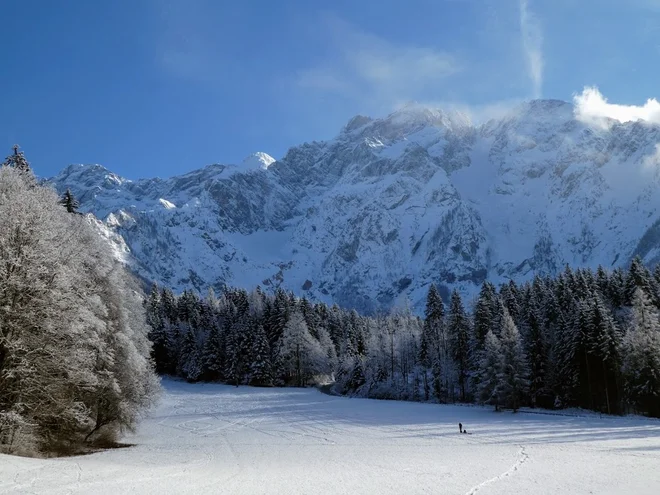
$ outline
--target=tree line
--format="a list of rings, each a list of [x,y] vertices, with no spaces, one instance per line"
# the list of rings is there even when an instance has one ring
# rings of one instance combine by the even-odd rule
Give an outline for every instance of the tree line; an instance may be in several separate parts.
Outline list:
[[[24,155],[17,147],[0,167],[0,452],[30,455],[47,455],[79,452],[114,443],[122,431],[133,429],[142,413],[154,402],[160,387],[150,356],[151,352],[141,287],[113,256],[108,245],[100,236],[98,223],[92,216],[74,215],[78,204],[72,196],[59,198],[53,190],[38,183]]]
[[[485,281],[469,312],[458,292],[453,291],[446,306],[434,284],[429,289],[423,319],[404,309],[385,315],[365,316],[322,303],[314,303],[278,288],[271,296],[258,288],[251,292],[228,287],[218,298],[211,289],[205,298],[190,290],[176,296],[171,290],[154,285],[145,303],[157,369],[160,373],[182,377],[190,381],[214,381],[261,386],[302,386],[325,382],[332,383],[337,393],[378,398],[482,403],[515,410],[524,406],[551,408],[577,407],[614,414],[633,412],[660,417],[660,268],[650,272],[637,257],[627,269],[566,269],[556,277],[537,277],[521,286],[512,281],[498,288]]]

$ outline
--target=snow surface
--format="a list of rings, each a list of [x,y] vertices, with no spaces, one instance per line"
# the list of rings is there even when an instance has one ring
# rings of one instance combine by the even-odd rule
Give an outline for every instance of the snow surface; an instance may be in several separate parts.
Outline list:
[[[276,161],[273,157],[263,152],[256,152],[244,159],[240,167],[243,170],[256,170],[258,169],[267,170],[270,165]]]
[[[165,393],[161,404],[128,441],[136,446],[78,457],[44,460],[0,455],[0,493],[28,493],[51,494],[77,493],[112,494],[125,493],[338,494],[406,494],[429,493],[456,494],[582,494],[660,494],[660,421],[637,418],[496,413],[486,408],[353,399],[323,395],[314,389],[262,389],[164,381]],[[457,425],[460,420],[472,435],[459,435]]]
[[[172,209],[176,208],[176,205],[166,199],[160,198],[159,201],[164,208],[167,209]]]
[[[576,118],[576,106],[556,100],[534,100],[486,123],[476,125],[460,113],[410,104],[381,119],[354,117],[335,139],[293,147],[278,161],[264,153],[256,153],[237,165],[214,164],[171,179],[144,179],[133,182],[118,178],[102,166],[69,166],[51,181],[62,194],[69,187],[79,200],[82,212],[92,212],[124,239],[139,276],[179,291],[193,288],[204,294],[209,286],[273,289],[280,286],[310,300],[333,303],[365,313],[388,310],[406,298],[417,312],[422,313],[430,282],[438,285],[445,300],[453,288],[469,299],[478,293],[484,278],[494,283],[525,282],[537,275],[555,275],[566,267],[625,267],[638,254],[649,267],[660,261],[660,125],[638,122],[593,127]],[[165,209],[159,199],[165,199],[177,208]]]

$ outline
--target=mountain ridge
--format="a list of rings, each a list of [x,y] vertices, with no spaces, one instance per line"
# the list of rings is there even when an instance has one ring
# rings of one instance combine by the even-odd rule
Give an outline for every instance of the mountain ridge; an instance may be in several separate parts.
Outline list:
[[[453,287],[470,296],[486,278],[496,283],[555,273],[565,266],[620,266],[637,253],[653,264],[660,258],[660,197],[660,126],[643,122],[592,124],[579,119],[572,104],[557,100],[533,100],[520,105],[504,116],[475,126],[465,114],[411,104],[381,118],[353,116],[334,139],[291,147],[282,159],[273,161],[267,154],[254,154],[251,166],[215,164],[167,179],[127,180],[100,166],[69,166],[50,180],[59,191],[70,188],[80,200],[82,211],[93,213],[127,244],[139,276],[179,289],[229,285],[271,288],[282,285],[300,295],[371,312],[403,304],[407,298],[418,311],[431,281],[440,286],[445,297]]]

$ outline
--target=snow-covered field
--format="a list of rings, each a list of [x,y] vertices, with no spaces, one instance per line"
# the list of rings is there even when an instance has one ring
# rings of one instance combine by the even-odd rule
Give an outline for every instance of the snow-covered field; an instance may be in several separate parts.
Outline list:
[[[522,413],[495,413],[488,408],[423,404],[331,397],[312,389],[262,389],[216,385],[194,385],[165,380],[165,393],[160,405],[141,426],[137,434],[125,439],[136,446],[79,457],[45,460],[0,455],[0,493],[69,494],[169,493],[286,494],[546,494],[660,494],[660,421],[637,418],[600,418],[596,415],[580,417]],[[472,435],[459,435],[457,423],[461,421]]]

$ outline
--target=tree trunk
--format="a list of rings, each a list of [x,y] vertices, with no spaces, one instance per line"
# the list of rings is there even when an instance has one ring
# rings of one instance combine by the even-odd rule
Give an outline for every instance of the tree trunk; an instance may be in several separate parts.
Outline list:
[[[588,355],[586,351],[585,352],[585,358],[586,368],[588,387],[589,394],[589,398],[590,410],[594,410],[593,396],[592,385],[590,377],[590,373]]]
[[[608,414],[611,414],[610,402],[609,397],[609,388],[608,383],[606,365],[605,367],[605,362],[603,359],[602,363],[605,388],[606,401],[607,409]]]
[[[391,379],[393,383],[394,381],[394,351],[393,338],[393,334],[390,334],[390,344],[391,364]]]
[[[296,360],[296,378],[297,384],[298,386],[302,386],[301,370],[300,349],[300,345],[296,343],[296,354],[295,352]]]
[[[428,401],[429,399],[428,377],[428,374],[426,369],[424,369],[424,373],[423,374],[424,378],[424,382],[423,384],[424,388],[425,400]]]

